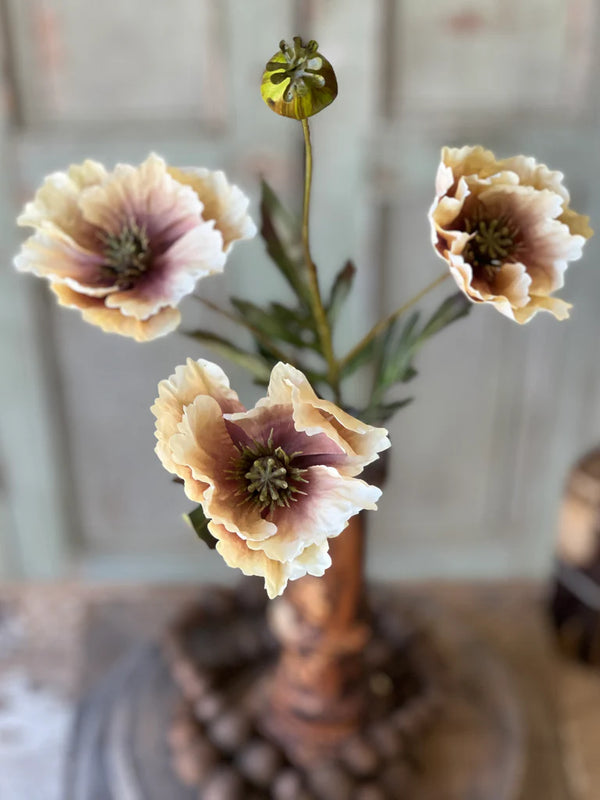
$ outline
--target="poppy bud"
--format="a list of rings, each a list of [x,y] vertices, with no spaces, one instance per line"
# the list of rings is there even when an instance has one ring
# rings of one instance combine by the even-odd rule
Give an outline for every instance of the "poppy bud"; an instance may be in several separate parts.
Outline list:
[[[292,46],[283,40],[280,44],[280,52],[276,53],[267,64],[262,78],[261,93],[264,100],[271,109],[278,114],[300,120],[316,114],[332,102],[337,95],[337,81],[332,66],[318,51],[318,44],[313,39],[304,46],[301,37],[295,36]]]

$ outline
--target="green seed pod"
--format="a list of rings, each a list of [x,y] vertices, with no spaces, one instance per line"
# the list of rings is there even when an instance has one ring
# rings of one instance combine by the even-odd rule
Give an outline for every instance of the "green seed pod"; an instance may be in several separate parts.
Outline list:
[[[280,46],[280,52],[276,53],[267,64],[262,78],[261,93],[266,104],[276,113],[299,120],[304,119],[317,113],[330,104],[337,95],[337,80],[331,64],[318,52],[318,44],[313,39],[304,46],[301,37],[295,36],[292,47],[282,39]]]

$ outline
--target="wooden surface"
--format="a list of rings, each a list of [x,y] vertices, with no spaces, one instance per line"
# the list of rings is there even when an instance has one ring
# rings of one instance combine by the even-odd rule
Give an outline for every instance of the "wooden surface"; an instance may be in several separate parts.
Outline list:
[[[194,597],[194,587],[94,588],[63,584],[2,588],[0,596],[0,799],[26,797],[30,800],[63,800],[61,780],[66,759],[66,749],[75,703],[127,651],[156,637],[167,619],[184,602]],[[408,591],[416,598],[430,598],[468,625],[496,653],[502,656],[519,691],[526,726],[527,756],[522,800],[596,800],[600,779],[600,674],[561,659],[556,653],[546,627],[539,588],[528,584],[477,584],[415,585]]]

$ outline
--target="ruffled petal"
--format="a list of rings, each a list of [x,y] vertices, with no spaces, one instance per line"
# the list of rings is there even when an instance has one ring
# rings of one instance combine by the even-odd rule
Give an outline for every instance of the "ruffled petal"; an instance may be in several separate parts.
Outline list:
[[[85,219],[79,206],[79,201],[82,190],[103,182],[107,174],[101,163],[86,159],[81,165],[72,165],[67,172],[56,172],[46,177],[44,183],[36,193],[33,201],[26,204],[23,211],[17,219],[17,224],[24,227],[32,227],[42,230],[50,226],[62,231],[81,246],[88,248],[93,246],[96,241],[97,229]]]
[[[89,296],[75,291],[65,284],[52,283],[50,287],[57,297],[59,304],[68,308],[78,309],[81,313],[84,320],[101,328],[104,332],[115,333],[126,336],[140,342],[146,342],[170,333],[179,326],[181,319],[180,311],[171,307],[164,307],[159,313],[144,321],[131,317],[124,316],[120,311],[107,308],[103,299]]]
[[[279,362],[272,370],[267,397],[257,403],[257,407],[271,403],[292,405],[294,424],[297,430],[305,432],[309,436],[325,433],[346,455],[345,463],[335,465],[339,472],[350,477],[359,474],[366,465],[376,460],[378,453],[390,447],[386,429],[373,427],[353,417],[331,402],[318,398],[305,376],[298,370],[290,365]]]
[[[209,361],[202,359],[195,360],[188,358],[185,365],[178,366],[170,377],[160,382],[158,386],[158,396],[151,410],[156,419],[156,429],[155,434],[157,439],[156,452],[165,468],[172,473],[184,475],[191,478],[189,468],[176,463],[172,460],[169,443],[170,437],[176,434],[186,406],[192,403],[197,396],[209,396],[218,403],[222,413],[244,410],[237,394],[230,386],[229,379],[219,366]]]
[[[350,518],[363,510],[375,510],[377,502],[381,495],[381,490],[358,479],[342,476],[334,468],[323,466],[317,466],[309,468],[304,477],[309,481],[301,486],[306,494],[290,504],[290,508],[277,508],[270,517],[277,527],[277,533],[262,542],[247,541],[251,549],[262,549],[268,557],[281,561],[288,561],[296,558],[308,546],[322,544],[326,539],[338,536],[346,527]]]
[[[262,540],[276,533],[276,525],[262,518],[256,505],[245,501],[247,496],[241,491],[239,482],[232,477],[231,471],[239,454],[230,437],[218,403],[213,397],[198,396],[190,405],[186,406],[176,434],[170,437],[169,444],[171,459],[175,464],[189,468],[191,479],[187,479],[183,471],[179,475],[184,479],[186,495],[194,501],[202,504],[206,516],[244,538]]]
[[[217,540],[216,549],[230,567],[240,569],[246,576],[259,576],[265,578],[265,588],[270,599],[277,597],[283,593],[289,580],[295,580],[309,574],[320,578],[331,564],[327,542],[307,547],[292,561],[282,562],[269,558],[263,550],[251,550],[243,539],[227,530],[224,526],[209,522],[209,530]]]
[[[170,175],[181,184],[189,186],[195,191],[204,206],[203,217],[207,220],[214,220],[215,226],[222,234],[224,251],[228,252],[235,241],[253,238],[257,231],[256,226],[248,214],[249,199],[238,187],[228,182],[225,175],[222,171],[213,171],[203,168],[178,168],[170,167],[168,170]]]

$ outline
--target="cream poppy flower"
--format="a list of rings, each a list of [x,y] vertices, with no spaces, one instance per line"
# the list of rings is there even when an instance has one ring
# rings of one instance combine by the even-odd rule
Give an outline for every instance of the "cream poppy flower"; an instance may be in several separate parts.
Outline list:
[[[550,170],[530,157],[518,156],[498,161],[492,152],[481,147],[445,148],[436,176],[436,196],[429,213],[433,245],[438,255],[446,261],[458,286],[472,301],[492,304],[504,315],[523,324],[541,310],[549,311],[558,319],[568,318],[570,304],[551,295],[564,285],[564,274],[569,262],[580,258],[585,240],[593,234],[586,217],[569,209],[569,194],[562,183],[563,173]]]
[[[206,170],[169,168],[161,157],[152,154],[138,167],[119,163],[111,173],[99,163],[89,160],[48,176],[32,202],[27,203],[17,221],[19,225],[33,227],[36,231],[24,244],[15,261],[16,268],[47,278],[61,305],[79,309],[84,319],[108,331],[145,341],[168,333],[178,326],[181,314],[176,307],[182,298],[192,291],[198,279],[223,270],[228,252],[235,241],[253,237],[257,229],[247,213],[248,200],[239,188],[228,183],[223,173]]]
[[[168,380],[161,381],[152,411],[156,418],[157,454],[166,469],[183,479],[187,497],[202,505],[212,535],[218,540],[216,548],[229,566],[241,569],[244,574],[263,576],[269,597],[280,595],[289,581],[308,574],[321,576],[330,564],[327,539],[341,534],[351,516],[364,509],[375,509],[381,490],[354,477],[390,445],[386,430],[364,424],[330,402],[318,398],[304,375],[290,365],[279,363],[273,368],[267,393],[250,411],[243,408],[222,370],[210,361],[189,359]]]

